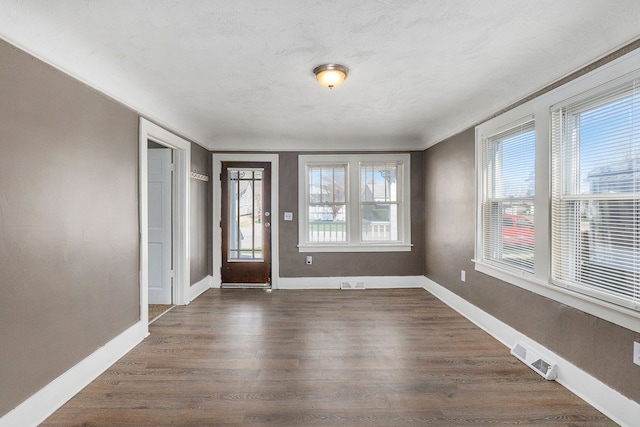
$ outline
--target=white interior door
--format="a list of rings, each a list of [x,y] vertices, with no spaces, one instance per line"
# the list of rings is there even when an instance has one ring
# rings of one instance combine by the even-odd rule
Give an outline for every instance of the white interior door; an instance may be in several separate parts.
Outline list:
[[[148,304],[172,304],[172,279],[173,275],[172,254],[172,150],[168,148],[154,148],[148,150],[148,283]]]

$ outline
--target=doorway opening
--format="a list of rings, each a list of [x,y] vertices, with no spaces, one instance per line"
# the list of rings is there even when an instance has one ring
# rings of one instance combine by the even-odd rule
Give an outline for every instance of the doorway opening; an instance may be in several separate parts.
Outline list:
[[[190,152],[191,146],[189,142],[142,118],[140,122],[140,257],[140,319],[142,323],[148,325],[150,318],[150,304],[167,305],[180,305],[190,303],[189,238],[189,184]],[[163,312],[167,311],[162,307],[152,307]]]

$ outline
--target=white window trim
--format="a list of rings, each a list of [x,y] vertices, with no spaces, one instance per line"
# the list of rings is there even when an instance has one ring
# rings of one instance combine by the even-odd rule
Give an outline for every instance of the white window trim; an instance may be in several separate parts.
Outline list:
[[[476,232],[474,261],[476,270],[519,287],[575,308],[636,332],[640,332],[640,312],[561,287],[551,282],[551,238],[551,191],[550,134],[551,108],[559,104],[569,102],[577,96],[581,97],[593,90],[600,90],[611,82],[624,76],[631,78],[633,74],[640,73],[640,52],[635,51],[513,109],[476,127]],[[519,121],[535,116],[536,142],[536,182],[535,203],[536,209],[535,246],[535,273],[529,273],[483,261],[481,205],[484,191],[482,155],[482,138],[510,127]]]
[[[535,115],[527,108],[517,108],[506,114],[500,116],[501,120],[494,123],[497,127],[491,126],[479,126],[476,130],[476,169],[479,173],[477,181],[478,188],[476,194],[478,197],[476,213],[477,215],[476,224],[481,228],[483,223],[483,204],[490,198],[486,195],[489,191],[485,173],[484,145],[486,140],[506,131],[514,129],[528,123],[533,122],[535,127]],[[509,266],[506,262],[502,262],[491,260],[487,264],[495,264],[498,268],[502,268],[516,272],[525,275],[533,275],[530,271],[514,266]],[[484,233],[479,233],[476,242],[475,254],[477,259],[479,254],[485,254],[485,243],[482,237]],[[537,258],[534,253],[534,263],[537,263]],[[514,201],[519,200],[524,200],[521,198],[515,198]],[[536,223],[537,221],[537,211],[536,213]]]
[[[298,221],[299,227],[298,246],[299,252],[394,252],[411,251],[412,246],[411,241],[410,154],[404,153],[394,153],[390,154],[314,155],[298,155]],[[360,218],[359,187],[359,163],[381,163],[394,161],[402,162],[403,166],[401,187],[402,185],[401,222],[398,230],[402,237],[398,242],[370,242],[350,241],[343,243],[334,242],[328,243],[310,243],[305,240],[308,234],[307,209],[307,177],[306,168],[307,164],[341,164],[348,163],[348,190],[347,194],[348,214],[348,225],[350,229],[359,228]]]

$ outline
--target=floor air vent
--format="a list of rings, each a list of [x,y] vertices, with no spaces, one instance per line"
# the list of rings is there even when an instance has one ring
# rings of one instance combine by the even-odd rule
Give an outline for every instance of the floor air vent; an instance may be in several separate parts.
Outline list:
[[[510,353],[519,359],[547,380],[555,380],[556,376],[556,369],[557,365],[543,359],[531,349],[520,343],[516,343]]]
[[[346,281],[341,281],[340,284],[340,289],[345,290],[364,290],[365,286],[364,282]]]

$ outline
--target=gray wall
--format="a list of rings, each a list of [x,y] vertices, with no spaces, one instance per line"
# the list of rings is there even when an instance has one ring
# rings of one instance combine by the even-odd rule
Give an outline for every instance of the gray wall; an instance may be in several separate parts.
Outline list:
[[[475,271],[471,260],[474,254],[474,130],[470,129],[426,150],[424,171],[426,230],[425,275],[471,303],[530,337],[636,402],[640,402],[640,369],[632,363],[632,344],[639,334],[564,305]],[[466,270],[466,282],[460,282],[460,269]]]
[[[300,253],[297,248],[298,238],[298,153],[281,153],[279,157],[280,174],[279,193],[279,209],[281,213],[279,220],[280,238],[280,277],[369,276],[399,276],[422,275],[424,270],[424,223],[423,152],[413,152],[411,156],[411,193],[412,239],[413,247],[411,252],[342,253]],[[294,212],[294,221],[284,221],[282,212],[289,211]],[[305,265],[305,258],[308,254],[313,256],[313,265]]]
[[[138,165],[138,115],[0,40],[0,287],[0,417],[61,374],[139,320]]]
[[[211,229],[212,213],[212,199],[211,179],[207,182],[191,178],[190,185],[190,280],[192,285],[212,274],[212,233]],[[191,143],[191,171],[206,175],[211,178],[211,172],[212,158],[211,153],[195,143]]]
[[[0,40],[0,282],[3,292],[0,302],[0,417],[139,320],[138,115],[130,110]],[[315,253],[313,266],[304,265],[304,254],[297,251],[297,221],[285,222],[280,214],[280,265],[282,277],[309,277],[369,275],[418,275],[423,274],[544,345],[635,401],[640,402],[640,371],[631,361],[632,341],[640,336],[633,332],[487,276],[473,271],[474,201],[474,130],[468,130],[421,153],[412,153],[412,251],[408,253],[343,254]],[[193,284],[211,273],[210,185],[191,180],[191,276]],[[280,211],[293,211],[297,220],[297,153],[280,154]],[[194,144],[192,148],[192,170],[211,174],[211,153]],[[460,282],[460,269],[467,270],[467,283]]]

